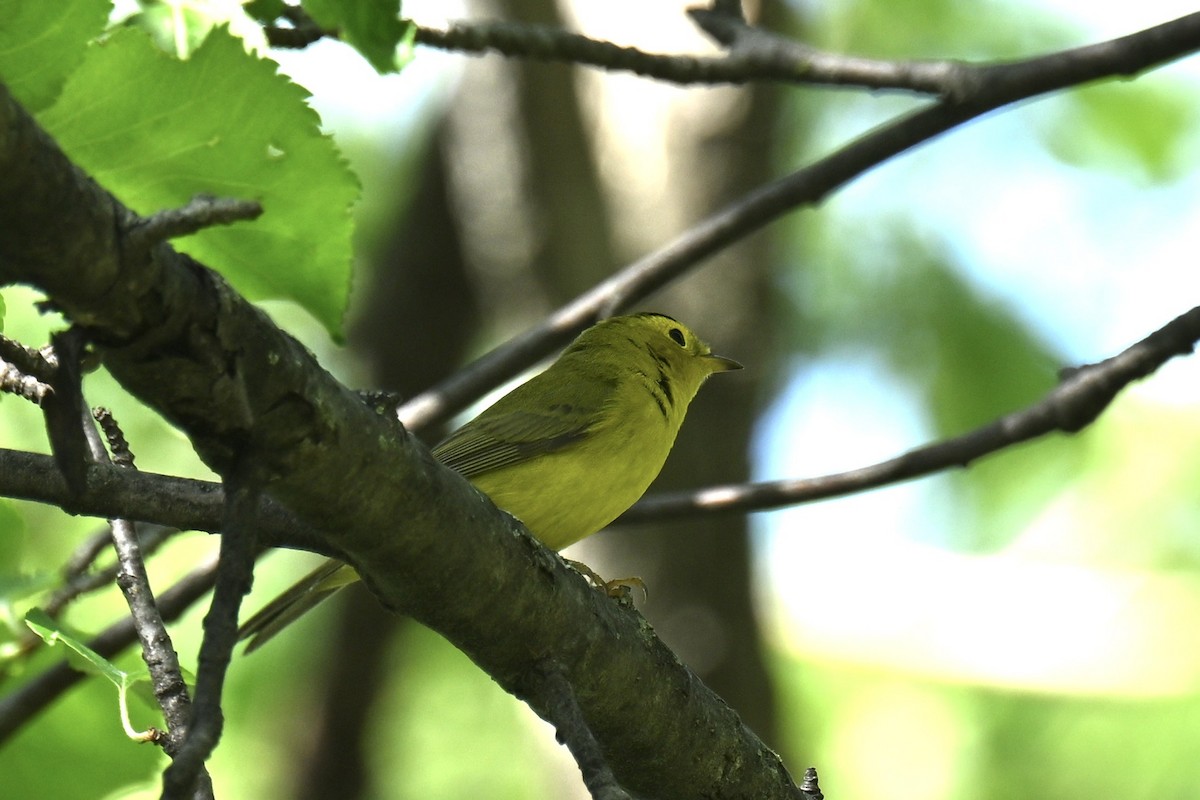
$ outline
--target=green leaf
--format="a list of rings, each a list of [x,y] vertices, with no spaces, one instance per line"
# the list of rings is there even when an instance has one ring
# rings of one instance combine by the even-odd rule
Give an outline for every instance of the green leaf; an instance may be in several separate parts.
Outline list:
[[[180,6],[152,5],[128,21],[148,32],[160,49],[181,58],[185,58],[200,46],[210,32],[215,23],[198,9]]]
[[[33,609],[26,616],[26,624],[51,647],[60,642],[68,647],[72,654],[67,657],[73,667],[85,673],[100,675],[106,678],[116,686],[122,727],[129,738],[139,741],[151,741],[158,735],[154,730],[138,731],[131,724],[128,712],[127,695],[130,688],[142,688],[142,696],[150,680],[148,669],[139,669],[132,673],[126,672],[93,650],[39,609]]]
[[[1182,156],[1182,143],[1194,128],[1196,114],[1190,91],[1175,82],[1159,77],[1140,80],[1136,84],[1108,82],[1074,91],[1062,98],[1061,114],[1051,126],[1046,126],[1043,136],[1051,152],[1064,162],[1083,167],[1099,167],[1127,173],[1144,180],[1160,182],[1172,179],[1191,166]]]
[[[260,22],[267,24],[271,23],[278,19],[282,15],[285,8],[285,3],[281,0],[252,0],[244,6],[245,12]]]
[[[68,75],[81,62],[87,43],[105,30],[112,7],[108,0],[0,0],[0,79],[27,110],[36,112],[49,106],[55,99]]]
[[[40,609],[32,609],[26,614],[25,621],[29,628],[51,646],[61,643],[67,646],[75,655],[68,658],[73,666],[87,673],[103,676],[120,688],[127,686],[127,674],[67,631],[57,622]]]
[[[140,215],[180,206],[199,193],[261,201],[266,212],[259,220],[206,230],[176,241],[176,246],[224,275],[251,300],[281,298],[294,300],[320,320],[335,339],[339,339],[350,283],[352,222],[349,211],[358,194],[358,184],[329,137],[320,133],[318,115],[305,103],[307,92],[277,73],[275,63],[246,53],[240,41],[218,26],[187,61],[179,61],[158,50],[143,31],[129,28],[92,47],[54,106],[39,117],[70,157]]]
[[[144,9],[124,20],[126,25],[139,27],[149,33],[161,50],[185,60],[199,47],[215,27],[224,25],[247,45],[246,49],[261,52],[266,50],[267,44],[261,23],[247,14],[241,0],[141,0]]]
[[[303,7],[320,26],[339,30],[341,39],[358,50],[380,74],[398,70],[396,54],[397,47],[411,26],[399,18],[400,0],[303,0]]]

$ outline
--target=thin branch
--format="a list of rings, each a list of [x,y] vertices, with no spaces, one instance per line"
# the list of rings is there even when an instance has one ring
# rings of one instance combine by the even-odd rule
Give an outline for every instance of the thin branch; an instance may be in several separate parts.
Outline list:
[[[546,659],[531,670],[526,690],[531,694],[537,694],[541,700],[535,706],[543,709],[547,720],[555,726],[558,740],[566,745],[580,769],[584,784],[593,800],[630,800],[630,794],[621,787],[606,760],[602,749],[587,724],[570,683],[567,679],[560,664]]]
[[[31,375],[22,372],[12,364],[0,358],[0,392],[14,394],[38,405],[42,404],[47,396],[52,391],[50,385],[40,381]]]
[[[994,89],[986,85],[1012,79],[1022,83],[1048,67],[1056,71],[1079,69],[1085,71],[1091,58],[1127,57],[1136,65],[1151,51],[1176,46],[1166,41],[1175,37],[1194,40],[1195,14],[1132,35],[1096,45],[1089,45],[1020,61],[975,64],[951,59],[884,60],[828,52],[752,25],[720,8],[694,8],[688,12],[697,25],[728,50],[720,56],[654,54],[549,26],[514,22],[456,22],[444,30],[417,26],[415,39],[418,44],[469,53],[494,52],[504,56],[565,63],[633,73],[678,84],[743,84],[761,81],[899,91],[946,98],[954,102],[971,102]]]
[[[111,454],[111,463],[122,468],[135,468],[135,458],[123,433],[115,418],[107,408],[97,407],[92,412],[93,417],[99,425],[108,443],[109,450]]]
[[[727,50],[720,56],[653,53],[576,33],[555,26],[503,21],[456,21],[444,30],[414,24],[416,44],[462,53],[494,53],[507,57],[594,67],[610,71],[622,71],[681,85],[738,85],[766,81],[803,85],[847,87],[897,91],[968,101],[988,71],[1009,65],[972,63],[949,59],[888,60],[833,53],[749,24],[741,13],[740,3],[718,0],[708,8],[691,8],[687,13],[701,29]],[[300,7],[288,7],[285,13],[292,27],[265,26],[268,42],[275,47],[304,48],[324,37],[338,38],[339,31],[321,29]],[[1084,48],[1055,53],[1051,58],[1074,60]]]
[[[141,645],[141,655],[148,668],[154,693],[167,725],[167,732],[157,739],[167,754],[175,758],[184,743],[191,714],[191,704],[179,660],[151,587],[135,525],[126,518],[111,518],[112,543],[117,555],[116,582],[128,604],[132,621]],[[95,416],[100,420],[121,469],[132,470],[133,458],[116,422],[108,412],[99,409]],[[89,418],[84,427],[92,458],[97,463],[113,463]],[[211,780],[205,775],[200,796],[212,797]]]
[[[717,486],[695,491],[659,495],[643,500],[620,517],[615,524],[682,518],[702,514],[755,512],[856,493],[928,475],[952,467],[964,467],[984,456],[1053,432],[1075,433],[1092,422],[1126,386],[1151,374],[1173,357],[1191,354],[1200,338],[1200,306],[1186,312],[1117,355],[1100,362],[1070,370],[1042,400],[1026,408],[1004,416],[964,435],[918,448],[886,461],[841,473],[800,480],[786,480],[744,485]]]
[[[78,326],[52,335],[51,344],[57,363],[51,382],[52,391],[45,396],[41,405],[53,456],[73,494],[82,494],[86,489],[86,473],[88,465],[97,459],[92,445],[88,438],[89,431],[94,437],[95,429],[85,409],[82,394],[81,354],[83,349],[83,332]],[[89,447],[94,451],[89,456]]]
[[[40,405],[52,390],[50,384],[55,372],[57,364],[51,347],[36,350],[0,334],[0,391],[16,395]]]
[[[824,796],[819,787],[817,771],[815,767],[808,767],[806,771],[799,787],[806,800],[824,800]]]
[[[743,65],[750,75],[745,82],[767,79],[802,84],[896,90],[935,96],[962,98],[965,86],[971,85],[973,72],[985,67],[955,60],[884,60],[828,52],[768,30],[751,25],[743,18],[717,9],[693,8],[686,12],[702,30],[728,50],[725,60],[732,68]]]
[[[256,515],[261,497],[257,482],[242,474],[226,478],[226,501],[219,562],[213,598],[203,623],[204,633],[199,655],[194,710],[183,744],[163,775],[163,800],[183,800],[193,796],[199,778],[201,787],[207,778],[204,765],[219,741],[223,728],[222,698],[225,678],[237,639],[238,615],[242,599],[249,592],[253,577],[253,566],[258,553],[256,541],[257,522]]]
[[[407,401],[396,413],[408,429],[417,431],[443,421],[479,397],[548,355],[594,321],[627,307],[660,288],[720,250],[791,211],[818,204],[831,193],[876,166],[966,122],[1005,105],[1087,81],[1118,75],[1129,75],[1178,58],[1200,48],[1200,12],[1112,41],[1021,62],[980,69],[970,101],[940,102],[921,108],[882,126],[809,165],[745,195],[549,315],[543,322],[474,362],[440,384]]]
[[[259,202],[216,197],[211,195],[202,194],[196,196],[183,207],[160,211],[147,217],[137,219],[130,225],[127,234],[127,245],[134,248],[146,249],[161,242],[195,233],[206,228],[255,219],[264,212]]]
[[[0,496],[39,502],[72,509],[74,513],[101,518],[124,516],[177,529],[217,533],[221,530],[224,493],[220,483],[140,471],[130,471],[107,465],[93,465],[88,468],[88,491],[77,497],[70,493],[51,456],[0,448]],[[325,553],[321,534],[270,498],[264,498],[259,512],[260,536],[263,546],[288,546]]]

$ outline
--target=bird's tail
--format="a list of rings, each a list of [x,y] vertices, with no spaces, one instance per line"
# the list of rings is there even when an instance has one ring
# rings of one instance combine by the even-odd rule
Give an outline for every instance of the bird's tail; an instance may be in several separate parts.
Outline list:
[[[359,576],[349,565],[334,559],[329,559],[266,605],[240,627],[238,633],[239,640],[250,639],[244,651],[249,653],[259,648],[292,622],[343,587],[359,580]]]

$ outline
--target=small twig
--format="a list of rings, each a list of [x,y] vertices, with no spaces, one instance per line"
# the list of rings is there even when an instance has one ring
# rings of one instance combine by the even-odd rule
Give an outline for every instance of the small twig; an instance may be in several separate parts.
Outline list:
[[[94,460],[89,455],[88,429],[95,433],[83,401],[81,359],[84,335],[81,329],[74,327],[64,332],[57,332],[51,336],[51,345],[58,363],[50,383],[53,391],[45,396],[41,404],[53,456],[72,493],[79,495],[85,491],[87,466]]]
[[[806,770],[799,787],[806,800],[823,800],[824,796],[819,787],[817,771],[815,767],[809,767]]]
[[[42,405],[52,390],[49,384],[40,381],[34,377],[24,373],[7,361],[0,360],[0,392],[12,394],[25,399],[38,405]]]
[[[115,518],[110,520],[113,545],[117,555],[116,582],[126,599],[142,651],[142,657],[148,668],[155,696],[164,716],[168,731],[157,740],[168,755],[176,758],[186,740],[191,714],[191,702],[178,657],[151,588],[135,526],[129,519]],[[94,416],[110,437],[109,446],[119,455],[121,468],[132,470],[133,458],[116,422],[106,410],[98,409]],[[87,419],[83,428],[93,461],[104,464],[113,463],[91,419]],[[206,774],[199,783],[198,797],[207,797],[212,795],[211,781]]]
[[[57,359],[53,352],[53,348],[48,346],[41,349],[34,349],[0,334],[0,359],[15,368],[20,372],[33,378],[43,383],[50,383],[53,379],[57,364]]]
[[[591,66],[611,71],[623,71],[680,85],[737,85],[765,81],[806,85],[847,86],[944,96],[962,81],[959,74],[970,66],[949,60],[889,61],[830,53],[736,21],[721,13],[702,8],[691,12],[704,29],[727,45],[736,39],[737,46],[718,56],[657,54],[545,25],[511,22],[456,22],[444,30],[417,26],[415,36],[416,43],[441,49],[472,53],[494,52],[504,56]],[[740,33],[732,36],[733,25]]]
[[[57,362],[50,347],[36,350],[0,334],[0,392],[11,393],[40,405],[52,390],[50,386],[57,366]]]
[[[920,477],[951,467],[965,467],[979,458],[1055,431],[1074,433],[1091,423],[1127,385],[1149,375],[1173,357],[1191,354],[1200,337],[1200,306],[1186,312],[1117,355],[1100,362],[1066,371],[1061,382],[1037,403],[989,423],[966,434],[914,449],[893,459],[845,472],[815,478],[712,487],[700,490],[653,496],[635,505],[613,524],[621,524],[720,513],[749,513],[855,493]]]
[[[741,16],[732,16],[722,10],[692,7],[687,13],[698,26],[717,42],[727,48],[726,60],[731,64],[740,63],[753,64],[762,74],[754,78],[769,78],[806,84],[898,90],[944,97],[959,97],[970,82],[972,72],[980,67],[959,61],[925,59],[907,60],[883,60],[826,52],[807,44],[749,24]]]
[[[247,473],[225,476],[226,497],[219,564],[212,602],[203,622],[204,635],[199,654],[193,715],[185,742],[163,775],[163,800],[183,800],[192,796],[197,777],[204,775],[204,765],[220,738],[223,727],[222,697],[225,677],[238,636],[238,616],[242,599],[251,589],[254,562],[258,554],[256,541],[257,511],[261,497],[260,482]]]
[[[630,800],[630,794],[621,787],[606,760],[599,744],[584,718],[571,685],[566,678],[560,665],[547,659],[537,665],[530,677],[529,693],[539,695],[541,702],[534,705],[545,710],[549,721],[555,726],[558,740],[567,746],[580,769],[585,786],[594,800]]]
[[[135,468],[134,457],[119,425],[109,409],[97,406],[92,413],[93,417],[100,426],[107,442],[111,453],[111,460],[114,465],[124,468]]]
[[[262,214],[263,208],[259,202],[216,197],[204,194],[195,196],[186,206],[160,211],[148,217],[136,219],[127,232],[127,245],[134,250],[143,250],[161,242],[195,233],[206,228],[242,221],[255,219]]]

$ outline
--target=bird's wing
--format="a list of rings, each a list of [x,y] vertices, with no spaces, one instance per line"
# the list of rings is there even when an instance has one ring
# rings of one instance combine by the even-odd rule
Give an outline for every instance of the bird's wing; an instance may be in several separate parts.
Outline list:
[[[434,448],[433,455],[446,466],[469,478],[502,467],[522,462],[533,457],[558,450],[586,438],[596,415],[582,411],[576,406],[559,406],[538,411],[518,410],[483,415],[459,429]]]

